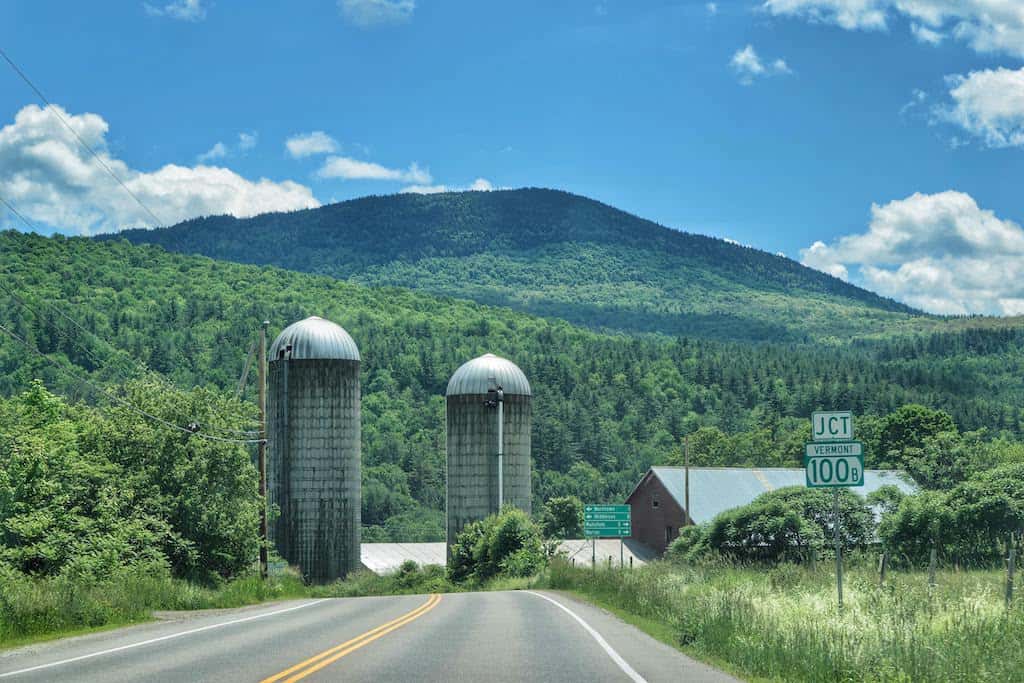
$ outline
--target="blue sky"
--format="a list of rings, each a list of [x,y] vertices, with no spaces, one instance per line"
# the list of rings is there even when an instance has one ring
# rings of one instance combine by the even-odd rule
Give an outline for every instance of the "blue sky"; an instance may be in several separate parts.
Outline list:
[[[7,0],[0,8],[0,45],[165,223],[206,212],[252,213],[413,189],[544,186],[580,193],[676,228],[719,236],[788,256],[886,294],[938,312],[1024,313],[1024,291],[1011,284],[1024,257],[1024,10],[1002,0],[781,0],[698,2],[623,1],[482,3],[421,0],[328,0],[287,3],[183,1],[96,3]],[[85,234],[143,223],[148,217],[80,150],[52,113],[26,107],[40,102],[5,63],[0,62],[0,193],[43,230]],[[10,213],[0,215],[0,226],[20,227]]]

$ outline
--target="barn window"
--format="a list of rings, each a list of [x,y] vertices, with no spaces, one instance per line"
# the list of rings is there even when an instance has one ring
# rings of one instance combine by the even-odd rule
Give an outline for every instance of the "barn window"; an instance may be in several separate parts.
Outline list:
[[[659,507],[659,502],[657,498],[655,497],[656,498],[652,498],[652,508],[656,508]]]

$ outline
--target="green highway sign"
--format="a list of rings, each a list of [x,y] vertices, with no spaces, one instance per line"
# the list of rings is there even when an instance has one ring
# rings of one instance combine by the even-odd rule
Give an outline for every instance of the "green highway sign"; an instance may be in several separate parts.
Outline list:
[[[608,537],[615,538],[629,537],[631,533],[631,508],[627,505],[586,505],[584,511],[584,535],[588,538]]]
[[[819,456],[805,457],[806,482],[808,487],[843,487],[864,486],[864,463],[862,454],[855,455]]]

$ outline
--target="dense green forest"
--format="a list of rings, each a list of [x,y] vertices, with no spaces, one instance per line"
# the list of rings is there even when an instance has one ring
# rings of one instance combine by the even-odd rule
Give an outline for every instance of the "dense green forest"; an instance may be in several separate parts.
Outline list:
[[[135,243],[156,243],[169,250],[244,263],[267,264],[298,271],[325,274],[363,284],[401,286],[559,318],[594,329],[660,333],[725,340],[788,341],[818,340],[933,326],[936,321],[905,306],[803,266],[790,259],[705,236],[674,231],[586,198],[555,190],[527,189],[519,190],[368,197],[304,211],[266,214],[247,219],[219,216],[192,220],[164,230],[129,230],[118,235]]]
[[[293,321],[315,314],[338,322],[352,334],[362,352],[365,539],[435,540],[441,537],[444,487],[444,389],[451,373],[465,360],[490,351],[513,359],[527,373],[535,392],[533,435],[534,489],[537,504],[554,496],[575,495],[587,501],[614,501],[625,495],[649,465],[677,459],[682,435],[693,434],[695,464],[797,465],[812,409],[847,406],[861,416],[862,435],[880,434],[883,417],[912,402],[941,409],[953,417],[964,458],[980,445],[1018,439],[1024,430],[1020,405],[1024,390],[1024,329],[1005,326],[863,341],[849,345],[745,344],[704,340],[599,333],[556,320],[393,288],[371,288],[326,277],[173,254],[154,247],[8,232],[0,234],[0,264],[16,295],[0,290],[0,323],[58,362],[114,388],[143,374],[140,361],[175,386],[223,392],[235,388],[258,321],[270,319],[272,335]],[[108,401],[3,335],[0,345],[0,396],[24,392],[36,378],[72,400]],[[874,464],[890,464],[880,446]],[[236,419],[221,428],[252,428]]]

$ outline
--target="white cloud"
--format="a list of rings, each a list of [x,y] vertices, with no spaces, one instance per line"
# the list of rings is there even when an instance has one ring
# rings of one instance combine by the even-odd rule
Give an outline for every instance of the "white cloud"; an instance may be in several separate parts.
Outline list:
[[[958,126],[987,146],[995,148],[1024,147],[1024,68],[1017,70],[998,68],[999,69],[970,72],[967,76],[959,75],[947,77],[952,104],[935,108],[936,119]]]
[[[0,183],[11,202],[31,219],[66,232],[85,234],[113,231],[131,226],[153,226],[153,220],[77,141],[53,113],[30,104],[18,112],[13,123],[0,128]],[[71,115],[57,107],[59,112],[131,191],[165,223],[175,223],[195,216],[225,213],[241,217],[272,211],[285,211],[320,206],[310,189],[293,181],[249,180],[228,169],[203,165],[187,167],[170,164],[151,172],[136,170],[111,155],[106,146],[107,122],[99,115],[90,113]]]
[[[705,6],[707,13],[713,15],[717,14],[718,10],[718,6],[716,2],[707,2]]]
[[[213,160],[225,158],[227,156],[228,152],[226,145],[222,142],[217,142],[208,150],[197,157],[198,161],[203,162],[207,162]]]
[[[237,153],[246,152],[252,149],[256,146],[258,139],[258,134],[255,132],[240,132],[238,135],[238,141],[237,146],[233,149],[220,140],[208,150],[197,156],[197,160],[202,163],[223,159],[233,156]]]
[[[920,41],[936,43],[945,33],[966,43],[978,52],[998,52],[1024,57],[1024,4],[1017,0],[764,0],[762,7],[771,14],[801,17],[810,21],[834,24],[848,30],[886,30],[891,17],[900,17],[910,22],[911,29]]]
[[[160,7],[151,5],[147,3],[143,5],[147,13],[153,16],[164,16],[179,20],[197,22],[206,19],[207,8],[203,6],[203,0],[176,0]]]
[[[337,156],[332,155],[327,158],[316,174],[321,178],[330,178],[398,181],[422,185],[429,184],[432,180],[430,173],[419,167],[414,161],[406,170],[388,168],[376,163],[357,160],[349,157]]]
[[[467,187],[454,187],[442,184],[434,185],[411,185],[406,187],[401,190],[402,193],[431,194],[446,192],[465,191],[491,191],[495,189],[494,185],[486,179],[482,178],[478,178]]]
[[[919,193],[884,205],[873,205],[868,232],[844,236],[830,245],[820,241],[801,251],[801,263],[844,279],[850,279],[849,266],[856,266],[863,284],[878,292],[931,312],[957,314],[975,313],[1018,314],[1024,299],[1024,229],[1012,221],[999,218],[991,211],[980,208],[971,196],[956,190],[927,195]]]
[[[314,131],[309,133],[294,135],[286,140],[286,148],[291,158],[302,158],[315,155],[336,153],[340,148],[336,140],[322,131]]]
[[[350,23],[362,28],[386,24],[404,23],[410,20],[415,9],[415,0],[338,0],[338,6],[344,19]]]
[[[765,64],[752,46],[748,45],[734,53],[730,61],[730,65],[738,77],[741,84],[750,86],[757,78],[788,74],[792,72],[783,59],[776,59],[769,64]]]
[[[240,151],[247,151],[252,149],[257,145],[258,136],[256,132],[241,132],[239,135],[238,147]]]
[[[945,34],[927,27],[920,24],[915,23],[911,25],[911,30],[915,38],[920,42],[937,46],[946,38]]]
[[[766,0],[763,7],[773,14],[800,16],[812,21],[836,24],[846,29],[881,29],[886,27],[886,6],[889,0]]]

